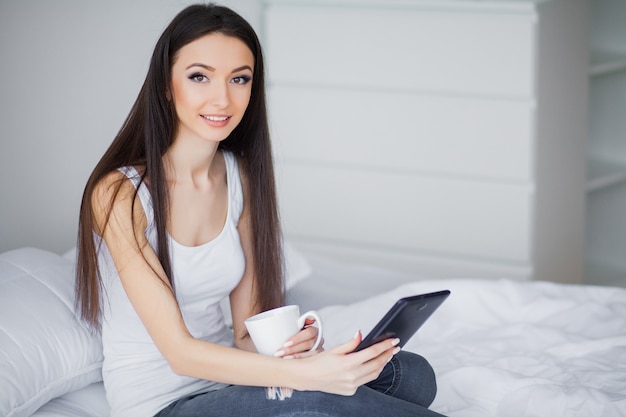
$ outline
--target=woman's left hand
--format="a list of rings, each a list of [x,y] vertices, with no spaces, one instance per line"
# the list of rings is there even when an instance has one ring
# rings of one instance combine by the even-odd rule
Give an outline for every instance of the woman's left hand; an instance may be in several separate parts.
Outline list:
[[[313,325],[316,321],[307,317],[304,328],[299,333],[288,339],[281,349],[278,350],[275,354],[276,357],[281,357],[287,359],[296,359],[308,357],[319,353],[323,351],[324,338],[322,338],[318,347],[313,351],[309,351],[314,345],[317,338],[319,329]]]

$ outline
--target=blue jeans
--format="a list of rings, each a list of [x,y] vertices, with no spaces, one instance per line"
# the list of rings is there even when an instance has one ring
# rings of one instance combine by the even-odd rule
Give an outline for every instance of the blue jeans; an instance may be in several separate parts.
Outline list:
[[[401,417],[441,417],[441,415],[432,411],[427,408],[435,398],[436,384],[434,372],[428,362],[421,356],[408,352],[401,351],[387,364],[377,379],[359,388],[353,396],[342,396],[314,391],[294,391],[293,396],[280,401],[267,399],[265,387],[233,386],[177,400],[158,413],[155,417],[348,417],[386,416]]]

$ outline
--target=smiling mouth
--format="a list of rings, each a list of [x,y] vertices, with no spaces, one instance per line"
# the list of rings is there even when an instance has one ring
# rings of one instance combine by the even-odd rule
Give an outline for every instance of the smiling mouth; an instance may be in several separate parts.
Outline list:
[[[210,121],[219,122],[225,121],[230,118],[228,117],[230,116],[216,116],[200,115],[205,119]]]

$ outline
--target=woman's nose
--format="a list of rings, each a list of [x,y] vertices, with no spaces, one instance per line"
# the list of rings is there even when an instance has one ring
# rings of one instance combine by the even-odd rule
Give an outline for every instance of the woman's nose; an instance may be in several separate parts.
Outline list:
[[[219,108],[223,108],[227,107],[230,101],[229,92],[227,83],[223,83],[215,83],[212,85],[211,92],[210,101],[212,105]]]

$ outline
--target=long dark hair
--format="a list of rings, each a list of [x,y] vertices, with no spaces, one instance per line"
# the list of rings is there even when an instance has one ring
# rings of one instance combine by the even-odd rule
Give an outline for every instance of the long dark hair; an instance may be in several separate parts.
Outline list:
[[[236,155],[248,185],[247,190],[253,237],[253,256],[257,307],[263,310],[281,305],[284,301],[280,228],[276,198],[272,156],[266,108],[263,56],[259,41],[253,29],[244,18],[228,8],[212,4],[188,6],[178,14],[167,27],[156,44],[145,81],[131,110],[121,129],[93,171],[86,184],[80,208],[76,278],[76,301],[82,318],[95,329],[100,325],[102,283],[98,267],[98,250],[94,241],[95,220],[91,202],[95,187],[107,174],[123,166],[145,166],[141,181],[146,181],[152,198],[157,235],[156,253],[173,289],[173,274],[166,232],[168,216],[168,195],[162,157],[173,142],[177,127],[177,119],[173,103],[166,96],[171,89],[171,69],[178,52],[185,45],[207,34],[218,33],[238,38],[246,44],[253,54],[255,61],[250,101],[241,122],[219,146],[223,150],[230,151]]]

